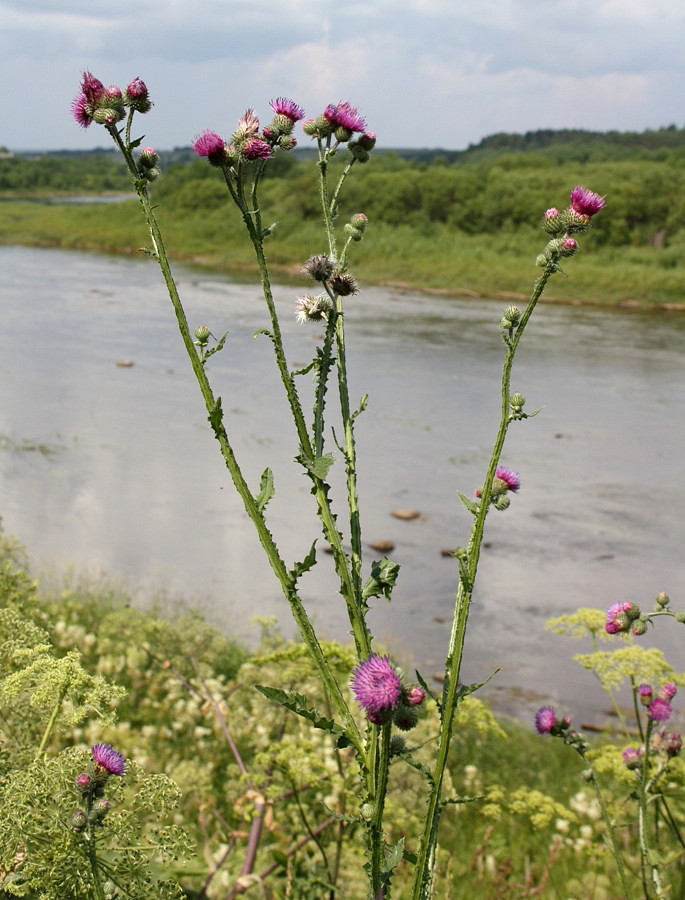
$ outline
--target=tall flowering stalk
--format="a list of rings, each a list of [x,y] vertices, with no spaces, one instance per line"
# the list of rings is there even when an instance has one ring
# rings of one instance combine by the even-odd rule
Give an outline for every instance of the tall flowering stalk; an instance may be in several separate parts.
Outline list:
[[[145,84],[137,78],[123,91],[108,87],[86,72],[72,110],[76,122],[85,128],[94,122],[105,127],[122,153],[131,174],[149,230],[153,255],[162,271],[181,335],[224,461],[253,524],[324,686],[335,720],[322,716],[299,694],[261,686],[262,693],[332,734],[338,747],[353,746],[360,767],[363,801],[353,822],[364,825],[368,856],[369,896],[377,900],[389,897],[392,874],[405,855],[403,838],[392,848],[385,843],[383,827],[390,761],[398,756],[423,774],[428,785],[425,824],[415,860],[412,900],[430,900],[440,815],[446,803],[442,790],[457,706],[478,685],[458,688],[468,616],[475,584],[486,519],[490,509],[505,510],[521,484],[518,474],[499,463],[510,423],[527,418],[524,395],[510,392],[512,367],[521,338],[550,277],[561,270],[561,261],[577,252],[576,234],[588,229],[591,217],[604,206],[603,198],[581,186],[574,189],[567,210],[549,209],[542,222],[551,239],[537,261],[542,270],[525,311],[509,306],[499,323],[505,350],[501,387],[501,417],[488,468],[475,500],[459,495],[475,519],[468,544],[456,550],[459,578],[442,697],[436,700],[441,719],[433,766],[417,765],[393,727],[405,732],[413,728],[429,689],[408,684],[389,658],[377,654],[366,619],[370,597],[390,597],[400,568],[387,559],[373,563],[364,579],[355,436],[355,421],[366,405],[366,395],[354,406],[349,396],[343,307],[359,288],[347,265],[352,246],[363,239],[368,223],[364,213],[353,214],[340,230],[337,220],[344,185],[356,165],[367,163],[377,141],[360,112],[347,101],[328,105],[320,116],[303,122],[303,133],[316,142],[320,200],[327,247],[304,263],[303,272],[318,285],[318,294],[298,297],[295,312],[300,323],[320,323],[324,340],[311,365],[299,372],[289,370],[264,249],[276,225],[264,224],[259,199],[260,182],[272,156],[295,148],[294,126],[304,118],[304,110],[284,96],[270,102],[274,118],[263,128],[253,108],[243,114],[229,140],[208,129],[195,137],[194,150],[221,174],[233,204],[238,208],[257,261],[270,326],[263,332],[270,340],[298,442],[298,461],[310,482],[325,539],[330,545],[358,659],[349,687],[366,718],[363,734],[325,656],[298,592],[298,579],[316,563],[314,548],[289,570],[268,527],[265,509],[274,492],[272,471],[264,471],[258,491],[253,493],[242,472],[225,427],[221,401],[211,388],[206,365],[212,354],[222,349],[225,338],[209,349],[211,331],[204,325],[191,332],[171,270],[148,191],[158,174],[157,155],[151,147],[136,155],[140,141],[130,139],[133,114],[147,112],[152,105]],[[335,442],[346,466],[349,552],[331,505],[327,474],[335,458],[327,446],[326,399],[332,381],[337,384],[342,427]],[[303,409],[295,377],[309,371],[314,372],[314,403],[311,423]],[[331,184],[331,160],[340,151],[348,158],[336,183]]]

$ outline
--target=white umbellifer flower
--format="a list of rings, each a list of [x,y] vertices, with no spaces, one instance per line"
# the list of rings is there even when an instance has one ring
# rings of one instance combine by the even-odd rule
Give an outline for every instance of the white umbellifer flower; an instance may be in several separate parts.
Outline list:
[[[566,819],[558,818],[555,823],[555,827],[557,831],[563,834],[568,834],[570,827],[570,822]]]

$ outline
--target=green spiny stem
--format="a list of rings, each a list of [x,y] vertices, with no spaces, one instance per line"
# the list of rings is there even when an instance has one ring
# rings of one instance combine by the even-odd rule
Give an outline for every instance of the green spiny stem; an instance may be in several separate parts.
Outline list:
[[[351,171],[356,160],[354,157],[347,165],[343,171],[334,192],[329,204],[328,210],[331,217],[334,217],[337,209],[339,196],[344,183]]]
[[[365,757],[361,736],[321,647],[289,573],[252,494],[243,476],[222,422],[214,420],[213,427],[224,460],[235,487],[243,502],[247,513],[253,522],[269,562],[289,603],[303,640],[308,647],[324,685],[362,761]],[[130,169],[149,230],[154,252],[162,273],[175,314],[180,333],[204,400],[207,411],[212,417],[216,411],[216,401],[203,365],[197,352],[169,263],[159,226],[153,212],[146,185],[140,181],[130,150],[124,146],[117,129],[110,129],[113,138],[122,151]]]
[[[430,869],[434,857],[441,811],[440,798],[445,770],[447,763],[457,703],[457,693],[468,617],[476,578],[486,519],[489,510],[492,486],[510,422],[510,380],[514,358],[523,333],[550,276],[557,271],[556,260],[550,260],[536,282],[528,304],[520,320],[514,337],[508,341],[501,381],[501,413],[499,426],[482,489],[480,505],[472,530],[467,550],[467,578],[460,577],[455,600],[455,608],[445,669],[445,677],[442,701],[442,719],[432,785],[428,800],[424,828],[418,853],[411,896],[412,900],[430,900],[432,876]]]
[[[383,861],[384,844],[383,837],[383,820],[390,761],[390,746],[392,722],[383,725],[380,729],[376,726],[370,726],[379,732],[374,758],[375,792],[371,800],[373,807],[373,813],[369,827],[370,834],[371,878],[372,893],[374,897],[381,896],[381,869]]]

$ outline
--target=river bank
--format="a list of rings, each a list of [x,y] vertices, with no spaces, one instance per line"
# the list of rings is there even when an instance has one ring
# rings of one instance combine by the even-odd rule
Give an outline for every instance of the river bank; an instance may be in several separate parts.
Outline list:
[[[528,299],[525,291],[538,275],[533,261],[544,245],[545,235],[534,229],[487,235],[468,235],[442,224],[416,230],[404,224],[394,227],[381,223],[370,227],[363,246],[355,254],[352,268],[363,284],[448,298],[496,299],[521,305]],[[579,254],[564,267],[569,278],[560,276],[551,282],[544,302],[551,303],[644,310],[685,311],[684,274],[677,247],[599,247],[592,244],[592,234],[583,237]],[[79,204],[66,197],[4,200],[0,205],[0,244],[105,252],[125,256],[136,255],[148,240],[136,201]],[[230,209],[199,210],[179,217],[159,209],[169,255],[174,261],[249,281],[259,275],[241,224]],[[272,274],[284,283],[303,285],[299,263],[319,247],[320,237],[315,222],[298,222],[281,224],[268,247]]]

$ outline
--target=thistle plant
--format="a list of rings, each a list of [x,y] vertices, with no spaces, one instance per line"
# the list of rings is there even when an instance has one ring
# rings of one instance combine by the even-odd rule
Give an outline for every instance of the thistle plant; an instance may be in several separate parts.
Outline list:
[[[327,712],[312,707],[305,695],[281,687],[257,686],[264,696],[329,734],[337,750],[353,753],[359,773],[359,809],[335,813],[363,832],[367,857],[368,895],[376,900],[390,897],[394,871],[403,860],[413,865],[412,900],[431,898],[440,819],[446,807],[466,799],[446,795],[446,770],[457,710],[462,701],[481,685],[460,685],[463,648],[488,513],[506,510],[522,484],[518,474],[500,463],[509,426],[536,414],[525,412],[525,396],[510,387],[514,360],[525,331],[547,283],[578,250],[577,236],[588,230],[592,217],[604,207],[604,198],[582,186],[573,189],[566,209],[549,208],[541,224],[549,239],[536,261],[541,270],[526,308],[507,307],[498,324],[504,347],[500,418],[488,467],[473,500],[462,493],[460,499],[474,519],[469,539],[453,551],[459,576],[441,697],[433,694],[419,672],[413,684],[378,646],[366,618],[374,598],[391,600],[400,567],[388,558],[365,561],[357,483],[356,425],[368,402],[366,394],[354,401],[349,392],[344,311],[360,289],[350,267],[354,251],[370,227],[365,213],[341,214],[345,185],[355,168],[369,162],[377,141],[360,112],[347,101],[328,105],[320,115],[302,122],[303,133],[315,144],[323,238],[301,267],[316,289],[297,298],[293,310],[299,322],[321,329],[321,345],[308,365],[295,370],[289,365],[267,263],[266,245],[277,236],[276,224],[264,219],[260,198],[261,181],[274,154],[291,152],[296,145],[295,126],[304,119],[304,109],[284,96],[270,102],[273,116],[265,127],[251,107],[241,117],[228,140],[208,129],[194,139],[195,152],[215,168],[242,220],[257,263],[266,312],[265,327],[257,333],[271,342],[276,366],[292,421],[297,465],[309,481],[322,536],[328,545],[350,627],[356,661],[349,682],[358,710],[350,701],[349,687],[336,676],[300,596],[299,581],[317,562],[316,538],[294,563],[287,564],[269,527],[268,505],[276,490],[272,469],[264,469],[258,486],[250,485],[236,456],[221,399],[210,382],[211,357],[225,348],[229,334],[209,323],[190,326],[176,286],[150,196],[151,185],[159,175],[157,155],[152,148],[137,152],[143,138],[131,138],[134,116],[152,107],[146,86],[137,78],[124,90],[106,87],[87,71],[72,110],[78,125],[103,125],[119,149],[128,167],[149,231],[151,246],[146,251],[160,266],[187,354],[223,459],[281,589],[321,683]],[[389,845],[384,827],[390,767],[396,763],[407,765],[425,780],[426,804],[421,837],[416,848],[405,847],[403,836]],[[434,755],[429,765],[418,761],[415,748],[393,730],[411,732],[428,702],[439,712]],[[343,463],[346,498],[346,516],[334,510],[329,473],[337,458]],[[333,426],[329,421],[329,391],[337,391],[339,413]],[[312,399],[312,412],[306,414],[303,395]],[[332,164],[344,154],[342,170]]]

